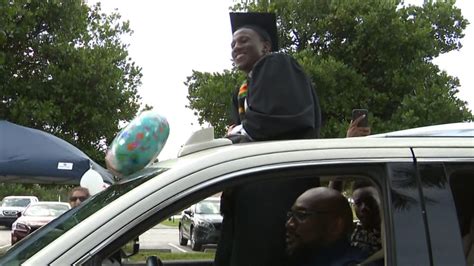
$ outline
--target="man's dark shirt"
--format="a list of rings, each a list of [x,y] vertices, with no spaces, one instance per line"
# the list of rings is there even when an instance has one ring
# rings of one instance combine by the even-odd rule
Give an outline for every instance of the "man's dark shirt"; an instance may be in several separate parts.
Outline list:
[[[357,248],[351,246],[348,240],[341,240],[330,247],[322,248],[318,250],[318,252],[311,256],[300,264],[297,266],[345,266],[356,265],[364,260],[368,257],[367,253]]]

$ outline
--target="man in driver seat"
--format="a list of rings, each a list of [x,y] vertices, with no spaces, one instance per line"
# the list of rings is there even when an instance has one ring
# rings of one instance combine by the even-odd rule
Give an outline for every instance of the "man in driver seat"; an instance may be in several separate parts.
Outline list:
[[[291,265],[301,266],[318,265],[332,266],[351,265],[356,265],[366,259],[368,254],[360,249],[350,245],[350,239],[353,229],[352,212],[349,204],[347,200],[339,191],[325,187],[316,187],[308,190],[298,197],[288,213],[288,219],[286,223],[286,234],[287,252],[291,261]]]

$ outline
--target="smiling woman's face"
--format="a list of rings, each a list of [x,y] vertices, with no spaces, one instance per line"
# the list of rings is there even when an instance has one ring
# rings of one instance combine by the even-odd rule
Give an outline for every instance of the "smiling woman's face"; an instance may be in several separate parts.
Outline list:
[[[269,42],[264,41],[258,33],[253,30],[249,28],[242,28],[234,32],[233,36],[232,47],[232,57],[234,62],[239,69],[247,73],[251,71],[255,63],[263,56],[270,51],[270,46]]]

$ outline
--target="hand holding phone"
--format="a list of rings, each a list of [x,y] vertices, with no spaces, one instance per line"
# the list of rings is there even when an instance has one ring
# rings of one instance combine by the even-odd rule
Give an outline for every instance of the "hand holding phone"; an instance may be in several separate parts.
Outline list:
[[[370,127],[368,125],[368,110],[366,109],[354,109],[352,112],[352,120],[346,133],[346,137],[355,137],[366,136],[370,135],[371,131]]]
[[[359,127],[368,127],[368,110],[366,109],[353,109],[352,112],[352,123]],[[364,116],[362,119],[361,116]]]

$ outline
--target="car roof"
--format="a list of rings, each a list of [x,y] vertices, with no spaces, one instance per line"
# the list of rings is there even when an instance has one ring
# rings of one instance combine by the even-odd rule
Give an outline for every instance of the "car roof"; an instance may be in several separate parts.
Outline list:
[[[370,137],[474,137],[474,122],[464,122],[462,123],[456,123],[436,125],[403,130],[386,133],[373,135]]]
[[[68,205],[70,204],[65,202],[51,201],[37,201],[39,202],[34,202],[29,205],[48,205],[52,204],[61,205]]]
[[[203,129],[196,132],[192,135],[178,153],[178,157],[183,157],[187,155],[208,150],[214,151],[226,146],[257,145],[271,146],[269,143],[277,143],[284,146],[286,142],[290,142],[296,146],[298,142],[307,145],[311,142],[314,143],[319,142],[318,145],[331,146],[334,142],[338,142],[348,147],[352,145],[356,146],[359,145],[378,146],[383,147],[388,144],[384,141],[360,141],[360,139],[373,138],[414,138],[425,137],[429,138],[450,137],[454,138],[463,137],[474,137],[474,122],[466,122],[462,123],[456,123],[430,126],[373,135],[363,138],[350,138],[349,142],[347,138],[325,139],[284,140],[280,141],[264,141],[233,145],[229,139],[225,138],[214,139],[214,131],[212,127]],[[427,141],[420,141],[410,140],[411,145],[424,145]],[[394,141],[392,145],[401,145],[407,143],[407,139],[403,141]],[[336,143],[335,146],[341,146]],[[262,146],[257,147],[262,148]]]
[[[456,136],[450,137],[430,136],[422,137],[409,135],[384,137],[374,135],[366,137],[344,138],[308,139],[269,141],[263,141],[235,144],[226,138],[214,139],[214,133],[212,128],[206,128],[195,133],[181,149],[177,158],[157,162],[119,182],[124,182],[152,174],[161,169],[185,169],[190,172],[217,164],[224,161],[232,161],[254,156],[267,155],[275,155],[292,152],[310,152],[318,150],[326,150],[361,149],[359,150],[371,149],[382,150],[386,148],[440,148],[444,147],[449,148],[474,148],[474,141],[473,137],[469,135],[462,137]],[[464,127],[472,128],[472,123],[460,123],[469,125]],[[468,155],[472,152],[465,151]],[[193,137],[199,134],[199,138]],[[383,157],[383,152],[379,155]]]
[[[369,155],[380,158],[384,158],[387,149],[421,148],[436,149],[437,151],[429,155],[442,156],[437,152],[442,152],[444,148],[456,148],[461,153],[468,157],[473,157],[472,150],[474,146],[473,138],[435,137],[405,137],[379,138],[360,137],[358,138],[316,139],[287,140],[279,141],[265,141],[227,145],[215,147],[210,147],[187,154],[178,158],[159,162],[150,166],[141,173],[137,173],[133,179],[148,175],[163,168],[170,169],[172,173],[176,168],[187,173],[191,173],[210,166],[224,162],[228,162],[248,158],[262,156],[279,156],[283,154],[293,153],[297,153],[302,156],[307,152],[311,152],[325,151],[322,153],[331,152],[334,156],[345,150],[360,150],[358,151],[371,150],[379,155]],[[347,160],[357,155],[355,154],[347,154]],[[409,153],[410,158],[413,154]]]
[[[35,196],[7,196],[5,197],[4,198],[4,199],[15,198],[26,198],[33,199],[37,199],[37,197]]]
[[[220,151],[226,151],[230,150],[234,153],[238,153],[242,152],[249,155],[253,154],[257,155],[267,153],[321,149],[333,148],[372,148],[395,147],[421,147],[464,146],[472,146],[474,143],[457,137],[427,137],[423,138],[415,137],[404,137],[392,136],[389,142],[386,138],[376,137],[342,138],[326,139],[310,139],[294,140],[272,141],[266,141],[238,144],[215,147],[208,147],[202,150],[198,150],[180,157],[185,158],[193,158],[192,154],[199,154],[195,156],[201,156],[210,153],[214,153]]]

